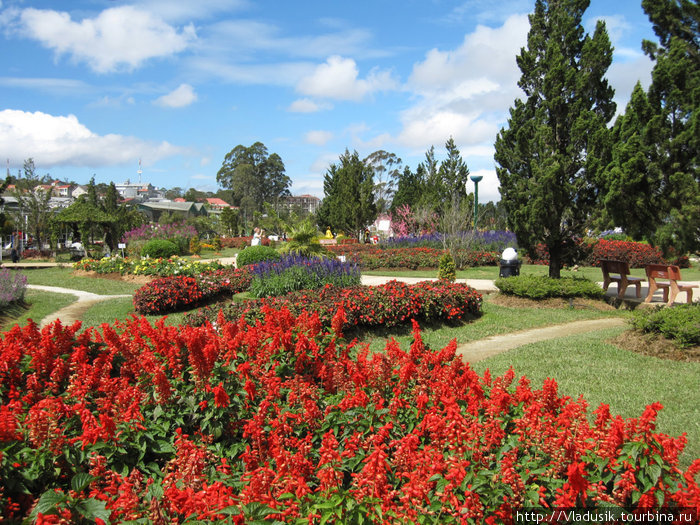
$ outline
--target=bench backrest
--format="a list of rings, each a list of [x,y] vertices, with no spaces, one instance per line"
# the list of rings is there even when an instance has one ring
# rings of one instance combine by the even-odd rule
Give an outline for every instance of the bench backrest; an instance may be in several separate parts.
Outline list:
[[[658,278],[674,280],[681,280],[680,270],[678,266],[670,265],[654,264],[650,264],[645,266],[645,270],[648,278]]]
[[[629,275],[630,272],[628,262],[609,260],[600,260],[601,267],[604,275],[608,275],[610,273],[616,273],[622,275]]]

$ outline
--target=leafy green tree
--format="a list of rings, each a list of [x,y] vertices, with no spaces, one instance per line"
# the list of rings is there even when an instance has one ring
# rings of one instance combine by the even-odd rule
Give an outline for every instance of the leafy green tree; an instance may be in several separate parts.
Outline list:
[[[15,183],[16,188],[12,195],[18,200],[19,209],[14,218],[14,222],[21,228],[26,228],[36,241],[38,247],[43,247],[49,236],[49,226],[53,213],[49,205],[51,192],[40,188],[41,181],[36,173],[36,169],[33,159],[29,158],[24,161],[23,168],[24,177],[18,177]]]
[[[184,194],[185,201],[190,202],[198,202],[206,198],[206,193],[194,188],[189,188]]]
[[[174,187],[174,188],[166,190],[164,195],[166,199],[173,200],[177,198],[182,198],[184,193],[184,192],[183,188],[179,187]]]
[[[518,84],[526,95],[525,101],[517,99],[511,109],[507,127],[499,132],[495,145],[495,155],[502,199],[506,208],[510,228],[516,233],[519,245],[531,252],[540,241],[547,246],[550,254],[549,277],[559,278],[562,266],[573,253],[572,238],[584,233],[592,211],[597,204],[599,179],[609,156],[609,132],[606,125],[615,112],[612,90],[604,76],[612,60],[612,48],[603,22],[599,21],[592,36],[585,34],[581,21],[590,0],[536,0],[534,13],[529,16],[531,26],[526,47],[518,54],[517,63],[522,73]]]
[[[339,157],[339,164],[332,164],[324,177],[324,198],[317,212],[317,222],[322,229],[329,227],[335,232],[346,232],[358,238],[365,228],[377,218],[377,210],[374,200],[373,170],[360,160],[356,151],[351,154],[347,151]]]
[[[239,213],[237,209],[229,208],[224,208],[221,213],[220,222],[221,226],[226,234],[234,236],[238,234],[239,230]]]
[[[249,147],[239,145],[234,148],[226,155],[221,168],[217,174],[217,180],[220,185],[233,191],[234,202],[242,208],[246,217],[250,216],[256,211],[262,212],[264,203],[267,202],[277,207],[281,197],[290,195],[289,188],[292,180],[286,175],[283,160],[275,153],[269,154],[265,145],[258,141]]]
[[[383,213],[389,210],[396,185],[396,181],[400,174],[400,167],[403,161],[393,153],[390,153],[383,150],[379,150],[374,152],[365,158],[364,162],[372,169],[375,182],[375,202],[379,213]]]
[[[421,162],[414,173],[407,165],[398,177],[396,192],[393,197],[390,209],[393,215],[400,207],[406,205],[412,208],[418,205],[425,190],[425,167]]]

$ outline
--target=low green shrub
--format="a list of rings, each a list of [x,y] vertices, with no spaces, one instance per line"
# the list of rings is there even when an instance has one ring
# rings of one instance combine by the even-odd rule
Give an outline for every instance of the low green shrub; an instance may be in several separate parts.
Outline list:
[[[444,254],[441,258],[439,262],[438,275],[438,279],[453,282],[456,280],[456,267],[455,262],[451,254],[449,252]]]
[[[673,339],[679,347],[684,348],[700,345],[700,304],[696,303],[668,307],[660,306],[654,309],[637,309],[631,321],[635,329],[647,333],[658,333],[669,339]]]
[[[237,267],[241,268],[241,267],[265,261],[276,260],[280,260],[280,255],[273,247],[258,245],[260,246],[251,246],[247,247],[238,254],[236,261]]]
[[[162,239],[153,239],[145,243],[140,254],[145,257],[158,258],[168,258],[178,254],[178,247],[173,242]]]
[[[594,282],[585,278],[573,277],[563,277],[559,279],[554,279],[547,276],[523,275],[496,279],[495,284],[502,293],[536,300],[555,297],[569,298],[574,297],[582,297],[598,299],[602,299],[605,294],[604,290]]]

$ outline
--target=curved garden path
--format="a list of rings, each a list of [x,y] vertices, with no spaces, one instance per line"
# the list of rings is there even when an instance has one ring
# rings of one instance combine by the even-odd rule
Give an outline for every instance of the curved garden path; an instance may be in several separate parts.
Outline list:
[[[626,325],[625,319],[616,317],[608,318],[576,321],[515,332],[494,336],[460,345],[456,348],[456,355],[460,355],[465,362],[477,362],[492,356],[527,344],[579,334],[614,327]]]
[[[28,288],[38,290],[57,293],[67,293],[77,296],[77,301],[53,313],[41,320],[39,326],[42,328],[58,319],[65,325],[71,324],[77,320],[81,320],[82,316],[90,307],[99,302],[106,300],[117,298],[131,297],[131,295],[101,295],[84,291],[51,286],[35,285],[28,285]]]

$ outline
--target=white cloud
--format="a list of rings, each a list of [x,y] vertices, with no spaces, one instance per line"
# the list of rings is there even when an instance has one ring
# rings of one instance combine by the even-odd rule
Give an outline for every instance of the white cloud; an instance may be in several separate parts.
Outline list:
[[[328,58],[326,62],[317,66],[312,74],[301,79],[297,85],[297,90],[303,94],[324,98],[358,101],[368,95],[378,91],[395,90],[398,84],[390,71],[372,70],[365,79],[359,78],[359,73],[356,62],[352,59],[335,55]]]
[[[485,203],[491,201],[496,202],[500,200],[499,185],[499,181],[495,170],[491,169],[480,169],[478,170],[470,170],[470,175],[480,175],[484,177],[479,183],[479,203]],[[474,183],[469,180],[466,190],[473,193],[474,187]]]
[[[80,80],[57,78],[30,78],[8,77],[0,77],[0,86],[5,86],[15,88],[32,89],[49,92],[53,94],[60,93],[65,93],[72,94],[85,92],[91,90],[91,86]]]
[[[186,149],[175,146],[164,141],[159,143],[142,141],[138,138],[114,134],[100,135],[94,133],[78,121],[74,115],[56,116],[40,112],[34,113],[8,109],[0,112],[0,151],[11,152],[16,156],[15,163],[32,156],[38,165],[50,167],[63,166],[98,167],[116,165],[132,162],[139,157],[148,158],[151,163],[170,156],[186,153]]]
[[[324,102],[318,102],[308,98],[304,98],[293,101],[287,109],[287,111],[291,112],[302,113],[312,113],[324,110],[332,109],[333,106],[331,104]]]
[[[319,146],[323,146],[333,138],[333,133],[329,131],[321,130],[314,130],[306,133],[304,137],[305,142],[315,145]]]
[[[95,72],[104,73],[120,70],[132,70],[138,67],[145,61],[152,58],[165,57],[181,52],[196,38],[194,28],[191,24],[179,30],[166,23],[156,15],[129,5],[104,10],[97,17],[74,21],[68,13],[51,10],[43,10],[28,8],[17,13],[16,28],[21,34],[38,41],[45,47],[54,50],[57,55],[69,55],[77,62],[86,62]]]
[[[187,106],[191,104],[197,100],[197,95],[191,85],[183,83],[177,88],[171,92],[158,98],[154,102],[154,104],[164,107],[173,108],[179,108]]]
[[[433,145],[441,145],[451,135],[463,152],[478,146],[483,154],[483,143],[492,143],[500,126],[505,122],[508,110],[515,99],[523,95],[516,85],[520,75],[515,58],[526,41],[529,23],[526,15],[512,15],[498,28],[479,26],[473,32],[466,35],[461,46],[453,50],[443,51],[433,49],[427,53],[424,60],[415,64],[407,86],[417,96],[417,102],[401,114],[402,129],[396,139],[402,145],[423,151]]]
[[[338,163],[340,155],[336,153],[324,153],[315,160],[310,167],[310,171],[314,174],[323,174],[327,171],[331,164]]]

